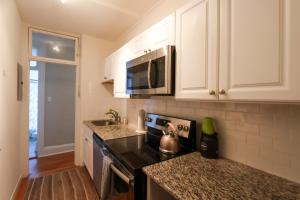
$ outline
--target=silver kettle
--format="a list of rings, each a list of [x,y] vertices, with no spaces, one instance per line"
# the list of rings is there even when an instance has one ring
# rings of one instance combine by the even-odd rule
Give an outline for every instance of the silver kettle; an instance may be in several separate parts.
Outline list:
[[[168,154],[175,154],[179,152],[180,150],[180,144],[177,131],[176,130],[174,126],[170,123],[168,123],[168,126],[166,130],[164,131],[163,132],[164,135],[161,137],[159,150],[163,153]]]

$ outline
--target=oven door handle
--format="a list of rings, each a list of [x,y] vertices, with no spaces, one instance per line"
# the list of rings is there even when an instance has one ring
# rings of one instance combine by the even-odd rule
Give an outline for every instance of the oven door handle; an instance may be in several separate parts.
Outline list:
[[[151,74],[151,70],[152,60],[150,59],[148,63],[148,75],[147,73],[148,77],[148,81],[149,89],[151,89],[152,88],[151,83],[151,76],[150,78]]]
[[[133,180],[131,179],[123,173],[113,164],[110,165],[110,166],[113,172],[124,181],[129,185],[131,185],[131,184]]]

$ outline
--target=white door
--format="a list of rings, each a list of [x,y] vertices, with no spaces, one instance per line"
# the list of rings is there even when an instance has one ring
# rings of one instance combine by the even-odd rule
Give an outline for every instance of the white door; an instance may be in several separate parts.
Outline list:
[[[300,57],[299,59],[300,42],[299,38],[300,32],[300,25],[299,21],[300,17],[300,4],[299,0],[222,0],[220,3],[220,73],[219,83],[220,93],[220,99],[255,100],[300,100],[300,81],[299,77],[300,71]]]
[[[216,94],[218,89],[217,87],[218,43],[218,0],[195,0],[176,11],[176,47],[177,51],[176,80],[176,99],[203,99],[214,100],[218,98]]]

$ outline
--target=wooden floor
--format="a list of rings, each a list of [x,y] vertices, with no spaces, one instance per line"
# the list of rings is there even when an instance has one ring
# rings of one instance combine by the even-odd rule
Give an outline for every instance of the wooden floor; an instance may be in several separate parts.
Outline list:
[[[28,200],[99,200],[99,198],[95,188],[92,180],[88,172],[85,167],[77,167],[71,169],[65,170],[61,172],[53,173],[53,174],[31,179],[25,194],[25,199]]]
[[[20,184],[18,192],[16,196],[16,200],[20,200],[25,198],[24,197],[28,183],[29,183],[30,179],[51,174],[69,169],[75,168],[76,167],[74,163],[74,152],[70,152],[68,153],[60,154],[56,155],[38,158],[29,160],[29,177],[23,179]]]

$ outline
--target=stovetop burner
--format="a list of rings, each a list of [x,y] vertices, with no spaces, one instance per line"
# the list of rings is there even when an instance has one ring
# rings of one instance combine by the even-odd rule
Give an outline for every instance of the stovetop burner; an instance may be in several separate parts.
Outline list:
[[[185,120],[152,114],[148,114],[146,124],[149,131],[144,135],[133,136],[129,137],[110,140],[105,141],[107,147],[112,154],[128,168],[131,173],[134,173],[144,167],[149,165],[163,161],[185,154],[189,153],[195,150],[195,121]],[[187,126],[186,131],[179,130],[179,138],[181,145],[181,151],[178,153],[173,155],[161,153],[159,150],[160,139],[162,136],[162,131],[164,128],[164,121],[172,122],[176,127]]]

